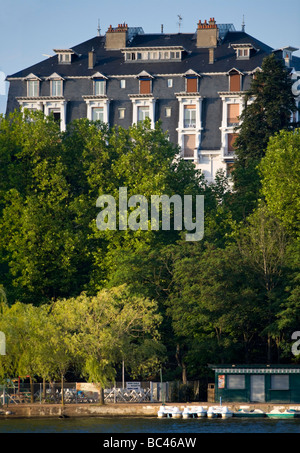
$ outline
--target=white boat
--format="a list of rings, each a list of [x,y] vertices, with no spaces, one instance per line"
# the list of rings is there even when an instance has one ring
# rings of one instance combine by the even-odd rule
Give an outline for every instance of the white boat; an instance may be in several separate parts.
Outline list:
[[[158,413],[157,412],[158,418],[168,417],[167,416],[166,407],[164,406],[160,406]]]
[[[178,407],[170,406],[160,406],[158,413],[157,412],[158,418],[161,418],[166,417],[171,418],[180,418],[182,417],[182,413],[179,409]]]
[[[202,407],[204,406],[189,406],[185,407],[182,413],[182,417],[185,419],[190,418],[198,418],[205,417],[207,413],[207,411]]]
[[[207,412],[207,417],[210,418],[221,417],[225,419],[225,418],[229,418],[233,416],[233,412],[229,410],[230,409],[226,406],[210,406]]]
[[[202,406],[198,406],[197,409],[197,417],[199,418],[206,417],[207,415],[207,410]]]

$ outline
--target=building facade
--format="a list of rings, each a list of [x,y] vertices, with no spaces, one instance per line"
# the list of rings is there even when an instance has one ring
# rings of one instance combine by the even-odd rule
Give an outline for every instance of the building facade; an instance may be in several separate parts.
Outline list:
[[[127,128],[149,116],[153,127],[157,120],[161,121],[163,130],[168,131],[170,141],[180,146],[180,155],[185,159],[193,161],[197,168],[201,169],[209,182],[214,180],[217,170],[222,169],[229,175],[235,158],[234,153],[235,128],[239,123],[239,117],[244,106],[243,96],[256,72],[260,70],[263,59],[273,51],[283,60],[295,81],[294,88],[299,100],[300,59],[292,55],[297,49],[290,46],[275,50],[242,31],[236,31],[232,24],[217,24],[213,18],[208,21],[198,23],[195,32],[186,34],[145,34],[141,27],[130,27],[126,24],[120,24],[114,29],[111,25],[104,36],[99,35],[70,49],[54,49],[55,55],[41,62],[8,77],[10,84],[7,107],[7,113],[17,109],[41,110],[47,115],[52,114],[60,123],[62,132],[72,120],[85,117],[91,120],[101,120],[111,125],[117,125]]]
[[[276,403],[300,403],[300,365],[209,365],[215,372],[215,401],[217,402],[221,400],[229,402]]]

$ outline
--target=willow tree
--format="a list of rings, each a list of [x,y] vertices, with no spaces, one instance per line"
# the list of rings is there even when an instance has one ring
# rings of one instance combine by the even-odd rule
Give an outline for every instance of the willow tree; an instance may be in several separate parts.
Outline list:
[[[158,371],[164,352],[164,348],[160,342],[158,328],[161,322],[161,316],[158,312],[156,302],[148,299],[132,295],[126,286],[99,291],[95,296],[89,296],[84,293],[76,298],[58,300],[52,307],[51,316],[58,320],[66,335],[70,349],[79,362],[82,375],[90,381],[98,384],[100,392],[100,402],[103,403],[103,389],[110,382],[114,380],[116,373],[116,367],[124,360],[131,372],[140,375],[145,375],[150,370]]]

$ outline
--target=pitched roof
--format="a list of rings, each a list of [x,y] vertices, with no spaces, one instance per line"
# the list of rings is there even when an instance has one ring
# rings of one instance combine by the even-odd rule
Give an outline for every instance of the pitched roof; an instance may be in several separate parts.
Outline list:
[[[185,49],[182,56],[182,60],[176,61],[144,61],[125,62],[124,55],[121,50],[105,50],[105,36],[97,36],[73,47],[74,55],[71,65],[58,63],[58,56],[56,55],[18,72],[7,78],[25,77],[32,72],[39,77],[48,77],[55,72],[63,77],[74,76],[91,76],[98,71],[107,76],[112,75],[136,75],[144,71],[154,74],[184,74],[190,69],[200,73],[214,73],[219,72],[226,73],[234,67],[243,72],[251,71],[261,65],[264,58],[274,50],[272,48],[244,32],[238,31],[228,31],[224,38],[214,51],[214,63],[209,65],[209,53],[207,48],[196,48],[196,33],[184,34],[180,33],[174,34],[142,34],[134,36],[128,45],[128,49],[135,47],[155,47],[180,46]],[[256,49],[250,59],[236,60],[236,52],[231,44],[251,44]],[[94,49],[96,56],[96,62],[93,69],[88,69],[88,52]],[[293,56],[293,61],[299,66],[299,58]]]

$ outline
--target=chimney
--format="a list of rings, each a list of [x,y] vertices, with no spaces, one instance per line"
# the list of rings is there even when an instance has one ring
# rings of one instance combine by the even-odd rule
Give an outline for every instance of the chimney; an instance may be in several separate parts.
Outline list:
[[[106,33],[106,39],[105,48],[111,50],[118,50],[126,47],[126,44],[128,32],[128,25],[124,23],[125,24],[118,24],[118,27],[114,28],[112,28],[111,24]]]
[[[94,68],[96,59],[94,49],[92,48],[93,49],[89,52],[88,53],[88,69],[92,69]]]
[[[161,34],[165,33],[164,32],[163,30],[164,28],[163,24],[161,24]]]
[[[210,18],[209,23],[205,20],[205,22],[201,24],[201,20],[199,20],[197,28],[197,47],[200,48],[208,48],[217,47],[217,44],[219,35],[219,31],[214,18]]]
[[[209,64],[213,64],[214,62],[214,48],[212,47],[210,48],[209,49]]]

